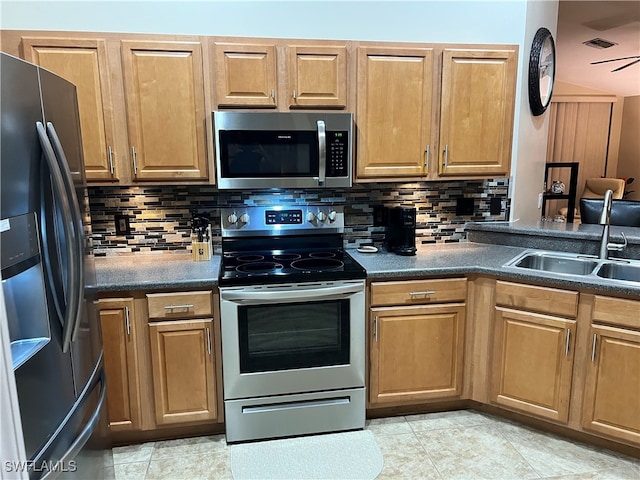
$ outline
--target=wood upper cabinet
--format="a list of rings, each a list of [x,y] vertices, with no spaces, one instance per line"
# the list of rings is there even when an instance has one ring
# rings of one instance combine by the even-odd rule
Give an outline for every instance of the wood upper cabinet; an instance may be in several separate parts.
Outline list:
[[[369,311],[370,352],[369,387],[370,403],[381,405],[393,403],[416,403],[429,400],[459,397],[461,393],[464,351],[466,279],[375,282],[371,284],[371,302],[373,306]],[[385,306],[395,302],[396,306]]]
[[[124,298],[122,299],[106,299],[100,300],[100,320],[103,343],[105,372],[107,377],[107,408],[109,420],[109,427],[113,431],[139,430],[140,426],[141,409],[140,400],[140,384],[138,370],[138,353],[136,347],[136,338],[138,334],[134,317],[134,298]]]
[[[357,48],[357,98],[356,121],[358,129],[356,177],[360,180],[389,179],[407,177],[424,178],[428,176],[432,151],[434,144],[432,125],[433,104],[434,54],[431,48],[404,48],[367,46]]]
[[[282,110],[297,109],[344,109],[347,105],[347,45],[309,44],[288,45],[282,41],[259,43],[236,43],[214,42],[215,74],[215,104],[220,108],[270,108]]]
[[[199,180],[208,178],[205,126],[206,120],[202,47],[200,42],[172,41],[173,42],[123,40],[121,44],[127,121],[130,150],[133,166],[133,176],[135,180]]]
[[[106,40],[97,38],[35,37],[22,37],[22,46],[24,59],[43,67],[75,84],[77,89],[78,106],[81,129],[86,177],[88,181],[117,181],[121,175],[116,156],[125,152],[117,152],[116,147],[114,124],[115,120],[107,55]]]
[[[589,356],[585,384],[582,423],[584,429],[640,445],[640,315],[640,301],[617,299],[600,296],[595,296],[592,317],[592,322],[609,322],[618,326],[610,326],[593,323],[590,330],[589,340],[591,344],[588,352]]]
[[[568,421],[576,336],[576,317],[578,309],[578,293],[570,291],[529,285],[523,285],[505,281],[496,281],[496,304],[493,323],[493,356],[491,382],[491,401],[503,406],[564,423]]]
[[[511,153],[517,72],[517,49],[492,50],[458,49],[444,49],[443,54],[440,123],[438,172],[440,176],[504,176],[509,174]]]
[[[215,104],[219,107],[236,107],[277,108],[276,94],[277,90],[276,78],[277,64],[275,44],[237,43],[231,43],[215,42],[214,47],[215,77]]]
[[[314,45],[295,45],[286,47],[288,54],[288,69],[287,73],[288,85],[287,95],[289,108],[327,108],[344,109],[347,105],[347,48],[343,45],[334,46]]]
[[[216,378],[213,345],[213,322],[210,318],[150,323],[149,329],[151,348],[151,357],[157,425],[168,425],[180,423],[213,420],[217,418],[217,403],[215,382]]]

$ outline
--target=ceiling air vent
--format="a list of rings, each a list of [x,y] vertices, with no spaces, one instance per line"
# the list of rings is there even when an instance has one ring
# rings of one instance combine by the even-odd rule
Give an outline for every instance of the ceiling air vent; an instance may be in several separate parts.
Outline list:
[[[583,42],[583,44],[594,48],[603,49],[609,48],[615,45],[617,45],[617,43],[606,40],[599,38],[595,38],[590,40]]]

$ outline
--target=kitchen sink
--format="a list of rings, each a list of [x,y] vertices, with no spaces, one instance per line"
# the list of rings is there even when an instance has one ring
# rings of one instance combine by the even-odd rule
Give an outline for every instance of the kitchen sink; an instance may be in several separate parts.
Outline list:
[[[640,260],[622,259],[599,259],[595,257],[580,254],[552,251],[526,250],[504,265],[504,267],[531,270],[566,276],[583,277],[589,277],[593,279],[608,280],[640,286]]]
[[[573,255],[551,254],[544,252],[539,253],[530,253],[525,255],[515,262],[513,266],[524,268],[538,270],[555,273],[575,275],[587,275],[593,272],[598,263],[595,259],[584,259]]]
[[[608,262],[602,264],[600,268],[597,268],[596,275],[603,278],[634,282],[640,282],[640,264],[633,264]]]

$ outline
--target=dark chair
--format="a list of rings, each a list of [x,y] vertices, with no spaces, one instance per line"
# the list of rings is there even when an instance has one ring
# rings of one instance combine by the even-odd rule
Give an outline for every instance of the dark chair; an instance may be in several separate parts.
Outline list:
[[[640,227],[640,201],[613,199],[610,217],[610,225],[623,226]],[[596,199],[580,198],[580,208],[581,222],[585,224],[598,224],[599,222],[604,201],[601,199]]]

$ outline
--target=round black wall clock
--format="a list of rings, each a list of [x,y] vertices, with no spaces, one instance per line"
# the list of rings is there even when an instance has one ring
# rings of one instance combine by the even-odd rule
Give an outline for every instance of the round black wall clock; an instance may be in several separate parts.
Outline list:
[[[555,44],[551,32],[547,29],[543,27],[538,29],[533,39],[529,62],[528,88],[529,92],[529,101],[531,110],[534,116],[542,115],[545,111],[550,103],[554,85],[555,71]]]

